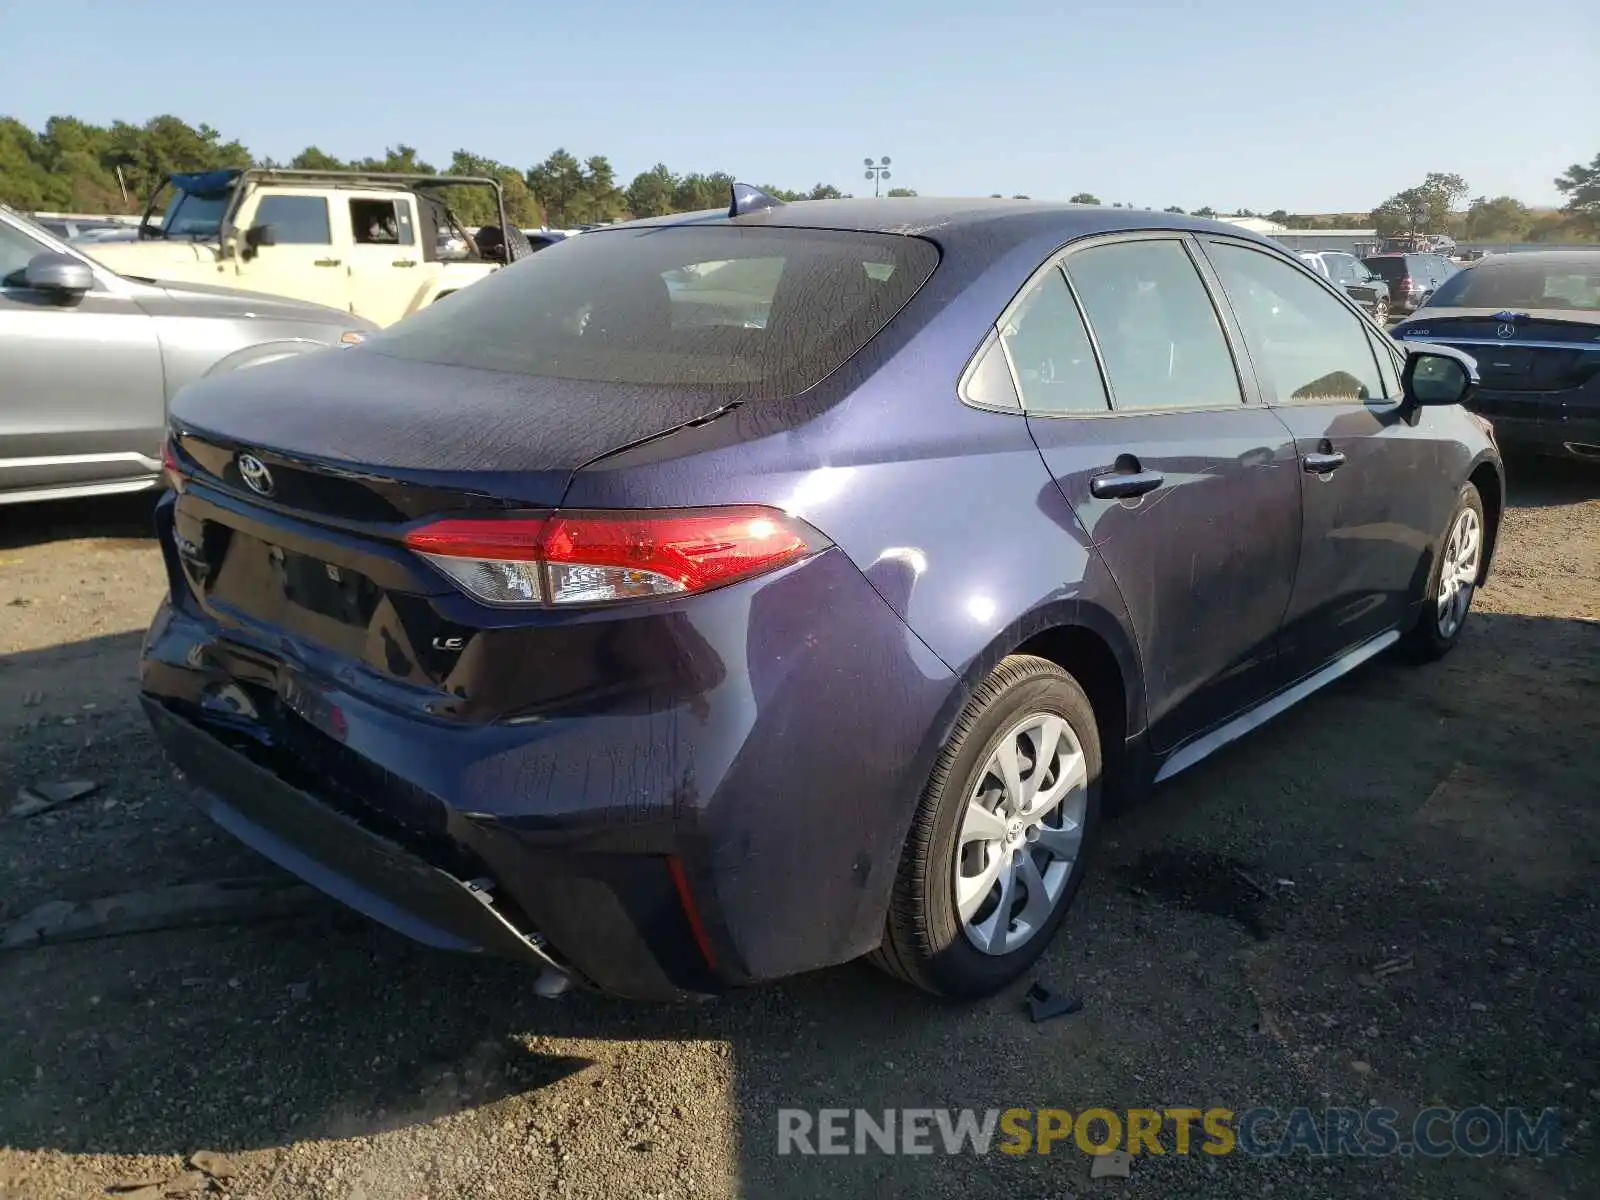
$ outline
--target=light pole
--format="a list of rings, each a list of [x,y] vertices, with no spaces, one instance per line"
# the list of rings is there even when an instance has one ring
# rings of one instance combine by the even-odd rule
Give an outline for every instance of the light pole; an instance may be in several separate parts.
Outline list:
[[[866,168],[865,177],[873,181],[875,198],[880,196],[880,187],[881,181],[892,177],[889,168],[891,160],[888,156],[883,156],[876,164],[870,156],[864,159]]]

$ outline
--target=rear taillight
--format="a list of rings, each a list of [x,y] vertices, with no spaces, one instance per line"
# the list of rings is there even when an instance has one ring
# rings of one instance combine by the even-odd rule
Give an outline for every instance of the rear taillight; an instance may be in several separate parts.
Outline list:
[[[1410,276],[1402,277],[1399,285],[1401,290],[1409,293],[1417,289],[1414,281]]]
[[[406,534],[405,543],[478,600],[497,606],[556,606],[600,604],[702,592],[781,568],[823,550],[831,543],[809,525],[776,509],[745,506],[713,509],[555,512],[546,517],[490,519],[448,517],[420,527]]]
[[[184,487],[184,476],[171,437],[163,441],[161,454],[162,460],[162,476],[167,486],[176,492],[182,492]]]

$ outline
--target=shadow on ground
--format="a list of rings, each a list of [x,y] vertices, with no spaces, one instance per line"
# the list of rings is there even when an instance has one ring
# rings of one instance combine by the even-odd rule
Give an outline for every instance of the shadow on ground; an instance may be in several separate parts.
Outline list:
[[[1512,456],[1506,459],[1507,503],[1512,508],[1539,508],[1569,505],[1600,497],[1600,462],[1595,464],[1529,456]]]
[[[16,505],[0,506],[0,551],[82,538],[154,541],[153,510],[160,493],[154,490],[130,495],[85,498]]]
[[[618,1156],[648,1153],[644,1112],[722,1106],[745,1196],[1057,1194],[1091,1187],[1086,1156],[1066,1149],[1050,1157],[779,1157],[777,1109],[948,1107],[1314,1106],[1557,1105],[1574,1121],[1600,1093],[1600,947],[1597,943],[1600,633],[1594,623],[1477,613],[1457,653],[1420,671],[1381,659],[1108,822],[1099,860],[1065,929],[1034,974],[1085,999],[1082,1013],[1036,1026],[1022,1015],[1021,984],[996,1000],[964,1007],[919,996],[857,964],[699,1006],[658,1009],[582,996],[541,1002],[523,968],[424,951],[331,905],[300,920],[131,937],[0,955],[0,1144],[76,1154],[173,1155],[203,1147],[238,1153],[464,1119],[465,1151],[486,1156],[491,1136],[545,1155],[553,1137]],[[1265,1181],[1290,1194],[1502,1196],[1523,1188],[1508,1172],[1542,1171],[1544,1194],[1596,1194],[1600,1179],[1593,1156],[1549,1163],[1256,1160],[1145,1158],[1117,1188],[1122,1196],[1257,1194]],[[689,1047],[729,1058],[727,1094],[691,1096],[673,1076]],[[175,832],[166,852],[143,843],[152,873],[205,874],[213,844]],[[93,830],[63,824],[28,849],[93,874]],[[153,744],[141,737],[114,750],[121,770],[160,772]],[[1249,878],[1249,921],[1211,894],[1219,878],[1238,901],[1237,870]],[[16,822],[0,827],[0,861],[21,862]],[[1376,964],[1409,960],[1403,974],[1379,978]]]

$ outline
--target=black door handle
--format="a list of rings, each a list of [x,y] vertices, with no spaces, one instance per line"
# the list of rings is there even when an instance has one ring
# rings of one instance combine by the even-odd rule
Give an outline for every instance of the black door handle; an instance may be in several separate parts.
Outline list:
[[[340,265],[341,259],[320,259],[314,261],[313,265],[319,267],[336,267]]]
[[[1162,486],[1164,482],[1164,476],[1160,471],[1141,471],[1131,472],[1113,472],[1093,477],[1090,482],[1091,492],[1095,497],[1105,499],[1119,499],[1141,496]]]
[[[417,264],[415,260],[396,260],[391,263],[391,267],[402,268],[413,267]]]
[[[1303,461],[1304,469],[1308,472],[1320,475],[1328,475],[1346,463],[1346,455],[1341,452],[1321,452],[1304,455]]]

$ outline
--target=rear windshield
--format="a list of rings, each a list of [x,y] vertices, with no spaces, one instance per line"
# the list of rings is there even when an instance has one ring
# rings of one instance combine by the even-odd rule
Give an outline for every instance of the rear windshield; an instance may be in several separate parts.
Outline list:
[[[712,388],[741,400],[795,395],[823,379],[862,347],[898,313],[938,264],[935,245],[915,237],[806,229],[670,226],[586,233],[563,241],[450,296],[366,342],[376,352],[406,359],[573,380]]]
[[[1600,256],[1583,255],[1581,262],[1518,262],[1513,259],[1497,262],[1483,262],[1454,276],[1439,287],[1431,301],[1430,307],[1600,310]]]
[[[1388,282],[1396,282],[1408,275],[1407,260],[1403,257],[1370,257],[1363,260],[1366,266],[1376,275]]]

